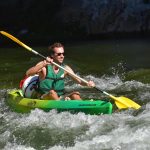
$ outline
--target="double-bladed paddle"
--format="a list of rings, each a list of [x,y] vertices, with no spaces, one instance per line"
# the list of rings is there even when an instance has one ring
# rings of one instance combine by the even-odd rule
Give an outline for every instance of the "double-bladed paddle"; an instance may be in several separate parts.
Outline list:
[[[110,97],[111,98],[115,101],[115,103],[119,109],[131,108],[138,109],[141,107],[141,106],[130,99],[123,96],[119,97],[116,97],[104,91],[103,91],[97,87],[95,86],[94,88],[98,90],[104,94]],[[15,37],[8,33],[4,31],[0,31],[0,33],[4,35],[20,45],[31,52],[37,55],[38,55],[43,58],[46,59],[46,57],[34,50],[25,44],[23,43]],[[58,67],[62,69],[70,74],[76,78],[77,78],[84,82],[84,83],[88,83],[89,82],[80,77],[75,74],[72,73],[66,69],[54,62],[51,63]]]

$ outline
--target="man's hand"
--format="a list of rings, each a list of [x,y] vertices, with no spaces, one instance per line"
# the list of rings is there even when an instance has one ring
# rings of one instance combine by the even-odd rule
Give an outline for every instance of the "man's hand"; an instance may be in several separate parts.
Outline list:
[[[53,61],[54,60],[49,57],[46,57],[46,61],[45,59],[43,62],[44,65],[42,66],[48,66],[46,65],[52,64]]]
[[[92,81],[88,81],[88,82],[87,86],[91,87],[95,87],[95,83]]]

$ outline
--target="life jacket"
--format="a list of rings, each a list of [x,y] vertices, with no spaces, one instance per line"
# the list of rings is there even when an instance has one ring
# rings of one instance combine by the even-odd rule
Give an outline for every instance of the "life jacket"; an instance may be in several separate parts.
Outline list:
[[[38,80],[39,82],[39,76],[37,75],[32,76],[27,77],[23,80],[21,80],[20,84],[21,90],[22,88],[22,92],[24,96],[24,97],[29,98],[31,98],[34,91],[36,91]]]
[[[44,80],[39,81],[38,86],[37,92],[41,93],[42,94],[48,93],[51,90],[55,90],[58,95],[59,96],[64,94],[64,70],[60,68],[57,74],[54,72],[53,67],[52,65],[47,65],[46,68],[46,76]]]

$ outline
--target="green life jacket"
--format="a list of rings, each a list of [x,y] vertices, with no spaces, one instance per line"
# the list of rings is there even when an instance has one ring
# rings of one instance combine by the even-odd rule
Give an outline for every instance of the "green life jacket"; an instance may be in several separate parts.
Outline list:
[[[38,86],[38,87],[37,91],[42,94],[48,93],[51,90],[55,90],[57,92],[58,96],[63,95],[64,93],[64,70],[60,68],[58,73],[56,74],[53,69],[53,66],[51,65],[47,65],[46,71],[47,70],[45,79],[41,81],[39,81]]]

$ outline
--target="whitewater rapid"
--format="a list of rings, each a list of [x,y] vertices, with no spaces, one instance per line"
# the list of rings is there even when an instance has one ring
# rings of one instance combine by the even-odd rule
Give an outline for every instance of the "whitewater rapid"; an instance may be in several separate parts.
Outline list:
[[[87,115],[83,113],[73,114],[66,112],[58,113],[55,109],[49,112],[45,112],[41,110],[36,109],[27,114],[21,114],[11,111],[9,107],[5,104],[7,92],[12,89],[2,89],[0,92],[0,123],[0,149],[9,150],[53,150],[105,150],[103,149],[112,150],[150,150],[150,140],[149,142],[150,134],[150,104],[149,100],[150,96],[150,84],[145,84],[141,82],[135,80],[129,81],[124,81],[118,76],[113,76],[109,77],[104,76],[100,78],[90,75],[83,77],[89,80],[93,80],[100,89],[105,90],[119,96],[124,93],[128,98],[132,98],[136,102],[141,104],[142,106],[140,110],[135,110],[131,109],[119,111],[115,110],[112,115],[102,115],[98,116],[94,115]],[[92,89],[84,88],[76,84],[73,84],[72,89],[76,89],[80,90],[84,97],[85,96],[92,98],[99,96],[100,98],[105,96],[94,90],[92,94]],[[68,82],[67,89],[71,88],[70,87]]]

